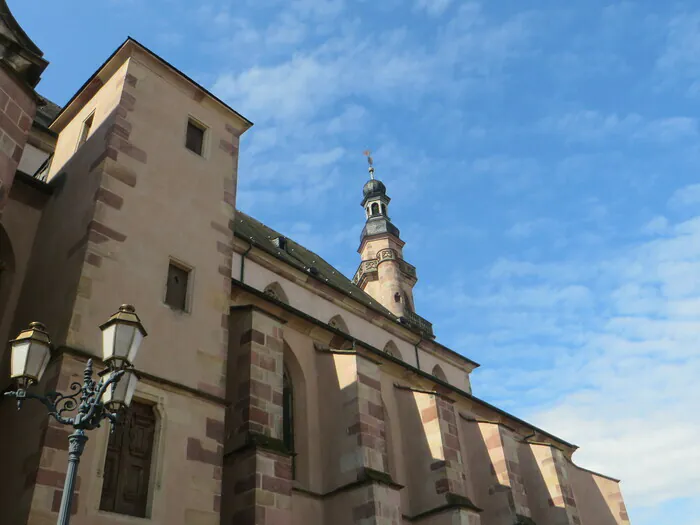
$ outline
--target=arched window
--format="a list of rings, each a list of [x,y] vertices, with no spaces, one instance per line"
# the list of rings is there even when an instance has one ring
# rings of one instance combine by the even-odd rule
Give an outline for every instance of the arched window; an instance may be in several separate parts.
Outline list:
[[[371,213],[373,216],[379,214],[379,204],[375,202],[376,203],[372,203],[371,208]]]
[[[287,368],[285,365],[283,373],[283,442],[286,449],[290,452],[294,452],[294,396],[292,382]],[[296,479],[296,473],[295,456],[292,454],[292,478]]]
[[[396,358],[400,358],[402,356],[401,355],[396,345],[393,341],[389,340],[386,344],[383,349],[383,351],[389,355]]]
[[[286,294],[278,282],[273,282],[266,287],[264,291],[265,294],[277,300],[286,304],[290,304]]]
[[[0,312],[6,312],[7,308],[6,304],[9,298],[12,286],[15,269],[15,259],[10,240],[4,228],[0,224]]]
[[[384,214],[385,216],[387,212],[386,211],[386,205],[382,203],[381,206],[383,216]]]
[[[343,318],[339,315],[335,315],[330,319],[328,325],[349,335],[349,330]]]
[[[447,382],[447,379],[444,372],[440,366],[441,365],[436,365],[433,367],[432,374],[433,376],[443,381],[443,382]]]
[[[400,292],[396,292],[394,295],[394,299],[395,303],[401,303],[401,298],[402,300],[401,294]]]

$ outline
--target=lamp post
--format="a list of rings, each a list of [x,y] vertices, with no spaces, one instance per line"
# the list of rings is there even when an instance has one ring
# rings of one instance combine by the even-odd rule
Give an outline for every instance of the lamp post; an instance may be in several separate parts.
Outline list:
[[[50,392],[42,396],[28,391],[31,385],[40,381],[51,357],[51,342],[45,327],[40,323],[34,322],[15,339],[11,341],[11,377],[17,382],[17,391],[5,392],[6,396],[17,398],[18,411],[26,399],[35,399],[43,403],[52,417],[61,424],[73,427],[74,431],[69,437],[68,465],[57,525],[69,525],[71,507],[79,462],[87,440],[86,431],[98,428],[103,420],[108,419],[113,426],[116,421],[120,410],[129,406],[138,380],[133,368],[133,362],[143,338],[147,335],[133,306],[123,304],[116,313],[100,327],[103,337],[103,360],[108,367],[97,384],[93,379],[92,359],[88,360],[84,371],[83,384],[75,382],[70,385],[71,394]],[[77,413],[72,417],[66,416],[77,409]]]

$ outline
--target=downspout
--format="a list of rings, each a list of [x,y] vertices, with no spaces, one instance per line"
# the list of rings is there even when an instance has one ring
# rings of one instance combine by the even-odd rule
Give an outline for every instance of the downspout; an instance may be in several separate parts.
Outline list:
[[[241,256],[240,275],[239,281],[244,284],[244,275],[245,263],[245,259],[247,255],[252,249],[253,245],[250,241],[248,248],[245,252],[243,252]]]
[[[419,353],[418,348],[421,342],[424,340],[422,334],[420,339],[414,346],[416,361],[416,369],[421,370],[420,364]]]

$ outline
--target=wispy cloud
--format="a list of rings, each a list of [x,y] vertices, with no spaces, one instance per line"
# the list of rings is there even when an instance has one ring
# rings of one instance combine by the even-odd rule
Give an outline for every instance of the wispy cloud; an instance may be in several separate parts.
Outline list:
[[[541,131],[559,134],[569,141],[588,142],[606,140],[613,138],[620,138],[633,141],[643,141],[661,143],[668,143],[683,139],[694,138],[698,136],[698,124],[696,119],[692,117],[672,117],[652,119],[647,119],[637,113],[631,113],[626,115],[610,114],[605,114],[598,111],[584,110],[546,118],[541,120],[538,126]]]
[[[579,464],[623,478],[625,495],[630,505],[639,509],[673,498],[696,497],[700,492],[700,474],[687,466],[700,461],[700,450],[695,444],[700,425],[695,405],[700,396],[700,355],[697,351],[697,325],[700,320],[700,216],[676,224],[660,217],[643,227],[649,240],[620,246],[608,254],[589,254],[584,259],[545,263],[499,259],[489,270],[491,280],[474,289],[457,293],[452,286],[443,299],[447,308],[457,308],[463,323],[473,310],[483,312],[478,325],[471,325],[463,341],[491,356],[484,371],[475,373],[474,389],[503,405],[526,405],[529,418],[565,438],[569,437],[582,446],[575,459]],[[526,364],[526,371],[519,371],[517,366]]]
[[[445,12],[452,2],[452,0],[415,0],[415,8],[420,11],[424,11],[428,14],[432,16],[440,16]]]
[[[657,70],[660,76],[662,85],[678,86],[689,96],[700,96],[700,11],[691,11],[679,14],[668,22],[667,29],[667,38],[665,47],[660,54],[656,62]]]

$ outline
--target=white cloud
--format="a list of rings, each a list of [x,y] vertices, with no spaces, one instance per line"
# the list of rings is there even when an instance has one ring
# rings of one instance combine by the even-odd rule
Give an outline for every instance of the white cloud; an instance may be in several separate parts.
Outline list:
[[[659,235],[663,234],[667,232],[669,228],[669,221],[666,217],[662,216],[656,216],[647,223],[642,229],[642,233],[650,235]]]
[[[480,326],[473,328],[464,341],[498,358],[473,375],[474,391],[503,406],[529,406],[525,417],[549,431],[582,446],[573,458],[579,465],[623,479],[623,492],[629,507],[640,509],[674,498],[695,497],[700,493],[700,472],[690,466],[700,463],[700,449],[696,444],[700,426],[697,403],[700,398],[700,337],[700,217],[674,224],[660,217],[642,229],[653,238],[644,243],[618,247],[613,255],[584,254],[582,259],[544,264],[500,259],[491,266],[488,281],[469,293],[455,293],[454,285],[447,291],[436,291],[448,310],[461,312],[455,324],[469,317],[470,309],[479,309]],[[465,354],[474,357],[467,348]]]
[[[444,13],[449,6],[452,2],[452,0],[415,0],[415,6],[417,10],[424,11],[432,16],[438,16]]]
[[[686,12],[674,17],[668,24],[666,45],[657,60],[656,67],[660,77],[662,85],[678,85],[687,94],[691,96],[700,96],[700,12]]]
[[[537,126],[540,131],[561,135],[568,140],[578,142],[594,142],[617,138],[658,143],[668,143],[689,138],[696,138],[698,134],[697,119],[688,117],[673,117],[653,119],[647,119],[637,113],[631,113],[626,115],[606,114],[591,110],[583,110],[542,119]]]
[[[256,65],[240,73],[227,72],[220,75],[212,90],[255,120],[309,119],[324,111],[332,104],[350,97],[362,97],[400,103],[410,100],[414,103],[425,93],[461,89],[464,82],[484,82],[497,73],[504,62],[522,52],[528,37],[528,16],[519,15],[498,24],[487,19],[477,4],[468,3],[462,6],[435,38],[417,42],[403,28],[368,34],[362,27],[352,23],[340,27],[334,37],[296,53],[292,58],[267,65]],[[336,3],[328,2],[323,9],[332,12]],[[322,4],[305,2],[317,6]]]
[[[700,203],[700,184],[691,184],[675,191],[669,200],[669,205],[676,207],[692,206]]]
[[[540,218],[532,220],[526,221],[521,221],[514,224],[505,232],[506,236],[517,239],[527,239],[538,233],[554,230],[564,226],[551,219],[547,218]]]

